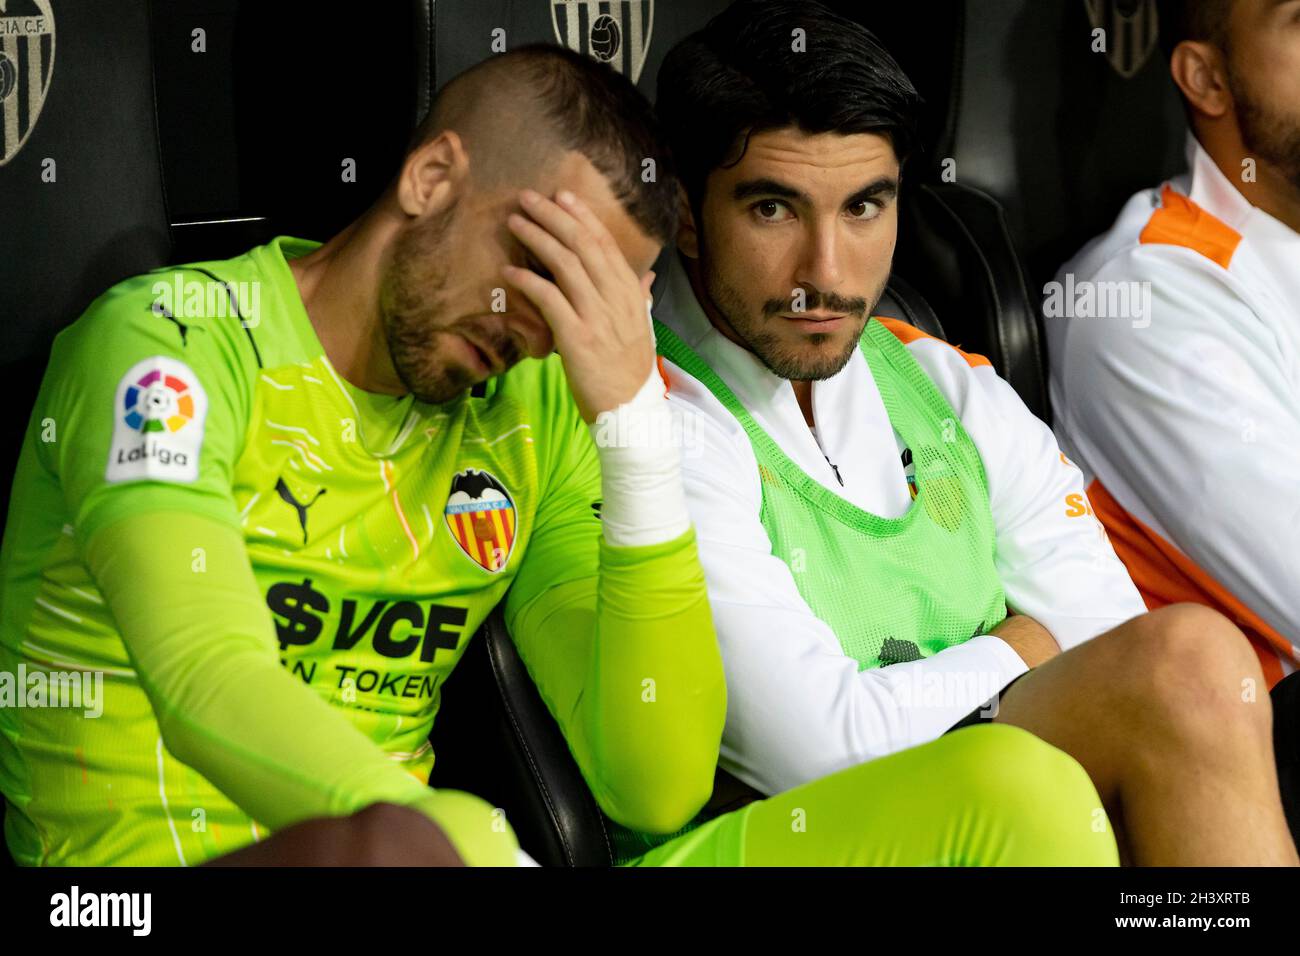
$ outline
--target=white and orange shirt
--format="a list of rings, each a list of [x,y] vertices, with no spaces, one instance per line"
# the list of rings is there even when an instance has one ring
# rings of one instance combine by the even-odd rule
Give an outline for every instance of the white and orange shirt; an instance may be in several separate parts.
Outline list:
[[[1300,235],[1249,202],[1195,140],[1188,136],[1189,173],[1130,198],[1110,231],[1094,240],[1063,268],[1048,293],[1046,326],[1052,367],[1051,393],[1060,444],[1085,471],[1091,501],[1150,609],[1185,600],[1212,606],[1234,620],[1253,641],[1270,686],[1297,666],[1300,638]],[[1120,316],[1102,306],[1127,297],[1130,309]]]
[[[706,386],[666,359],[660,362],[683,439],[683,476],[726,672],[728,707],[720,764],[765,794],[780,792],[846,767],[937,738],[1027,668],[1017,653],[996,636],[979,636],[924,659],[862,671],[800,595],[791,567],[775,555],[760,516],[762,494],[757,461],[745,429]],[[1071,648],[1146,610],[1088,505],[1080,471],[1061,454],[1051,430],[1035,417],[987,361],[888,318],[882,321],[908,348],[959,417],[984,462],[997,541],[996,563],[1009,607],[1041,622],[1064,648]],[[857,350],[841,372],[812,386],[815,431],[807,425],[791,385],[716,330],[700,308],[681,263],[674,255],[654,314],[715,370],[787,455],[807,474],[856,507],[886,518],[900,517],[912,504],[906,453],[890,422],[865,357]]]

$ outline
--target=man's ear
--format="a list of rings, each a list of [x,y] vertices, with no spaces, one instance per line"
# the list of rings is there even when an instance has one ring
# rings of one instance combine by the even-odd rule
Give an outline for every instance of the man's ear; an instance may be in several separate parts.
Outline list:
[[[1171,76],[1192,110],[1209,118],[1219,119],[1234,106],[1221,50],[1211,44],[1198,41],[1184,41],[1174,49],[1170,62]]]
[[[406,158],[396,184],[396,193],[399,206],[408,215],[418,217],[447,206],[467,178],[469,159],[460,136],[454,130],[443,130],[410,152]]]
[[[677,247],[682,253],[690,258],[699,259],[699,243],[696,222],[689,198],[684,187],[679,182],[678,189],[678,213],[679,223],[677,237]]]

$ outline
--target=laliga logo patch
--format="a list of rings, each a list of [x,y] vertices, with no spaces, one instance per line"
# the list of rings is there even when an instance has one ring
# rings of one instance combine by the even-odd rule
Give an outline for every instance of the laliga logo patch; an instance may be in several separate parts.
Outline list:
[[[181,361],[164,356],[155,356],[139,361],[127,371],[118,383],[114,405],[114,429],[105,476],[108,482],[147,479],[192,483],[198,476],[198,463],[207,409],[206,394],[193,371]]]
[[[509,560],[516,534],[516,514],[512,499],[504,485],[489,472],[470,468],[459,472],[454,476],[444,514],[446,525],[463,552],[484,570],[494,573],[501,571]]]

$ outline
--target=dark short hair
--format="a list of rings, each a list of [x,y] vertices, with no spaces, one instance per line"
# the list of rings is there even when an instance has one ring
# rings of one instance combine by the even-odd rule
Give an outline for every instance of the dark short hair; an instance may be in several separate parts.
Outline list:
[[[913,150],[920,98],[912,83],[869,30],[812,0],[739,0],[711,20],[703,29],[685,38],[668,52],[658,73],[656,109],[667,131],[677,166],[693,205],[699,207],[706,178],[713,169],[740,161],[752,133],[793,125],[809,133],[876,133],[888,137],[901,164]],[[793,30],[804,30],[805,52],[795,51]]]
[[[1210,43],[1226,51],[1228,36],[1228,18],[1233,0],[1157,0],[1159,43],[1164,56],[1167,61],[1179,43],[1190,40]]]
[[[560,147],[580,153],[607,179],[612,191],[629,215],[647,234],[668,245],[675,239],[677,224],[677,178],[671,155],[652,107],[631,81],[607,65],[558,45],[537,43],[518,47],[478,66],[509,64],[516,67],[532,98],[526,107],[539,110]],[[412,149],[434,134],[441,99],[456,78],[441,89],[411,141]],[[654,160],[654,176],[646,180],[643,163],[648,159]],[[527,151],[529,144],[520,142],[516,148]]]

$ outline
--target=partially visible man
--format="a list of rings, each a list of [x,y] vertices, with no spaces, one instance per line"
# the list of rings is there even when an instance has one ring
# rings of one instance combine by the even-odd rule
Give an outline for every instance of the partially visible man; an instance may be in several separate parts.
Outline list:
[[[1265,0],[1169,0],[1161,5],[1160,34],[1188,115],[1187,173],[1129,199],[1111,230],[1091,242],[1061,270],[1061,288],[1102,301],[1129,301],[1128,315],[1047,319],[1056,430],[1066,451],[1084,470],[1093,506],[1150,608],[1191,600],[1226,613],[1250,637],[1271,686],[1295,669],[1300,657],[1300,509],[1296,508],[1300,458],[1300,91],[1300,2]]]
[[[1300,660],[1300,343],[1300,2],[1293,0],[1161,0],[1160,39],[1188,118],[1187,173],[1130,198],[1109,232],[1093,240],[1060,270],[1058,289],[1099,302],[1131,302],[1126,315],[1046,319],[1056,430],[1063,446],[1085,473],[1090,501],[1150,609],[1190,601],[1216,609],[1234,621],[1251,640],[1274,699],[1276,748],[1292,831],[1300,838],[1300,679],[1293,675]]]
[[[726,666],[729,702],[721,765],[760,793],[779,793],[830,771],[896,752],[980,720],[979,704],[1006,685],[995,720],[1028,729],[1078,759],[1095,782],[1130,860],[1142,864],[1295,864],[1272,759],[1269,697],[1243,701],[1242,684],[1261,681],[1258,663],[1241,633],[1219,614],[1185,605],[1149,615],[1088,508],[1079,472],[990,364],[895,321],[868,319],[887,282],[895,243],[901,167],[912,143],[917,99],[911,84],[868,31],[812,2],[739,2],[669,53],[660,72],[658,104],[688,196],[675,257],[656,311],[670,397],[684,416],[686,486]],[[806,53],[788,42],[793,30],[806,38]]]

